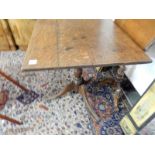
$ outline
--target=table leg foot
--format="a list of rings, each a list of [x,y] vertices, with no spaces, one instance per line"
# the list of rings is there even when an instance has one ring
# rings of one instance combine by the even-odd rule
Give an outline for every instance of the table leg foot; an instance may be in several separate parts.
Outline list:
[[[71,82],[70,84],[66,85],[62,91],[56,95],[51,98],[55,99],[63,96],[69,92],[73,91],[77,93],[79,92],[79,87],[82,83],[83,81],[82,74],[82,70],[83,72],[82,68],[79,68],[75,69],[74,73],[75,81]]]
[[[61,97],[65,95],[69,92],[74,91],[76,90],[76,86],[74,82],[69,83],[71,84],[66,85],[62,91],[59,92],[61,93],[56,94],[58,95],[53,96],[53,100],[54,99]]]

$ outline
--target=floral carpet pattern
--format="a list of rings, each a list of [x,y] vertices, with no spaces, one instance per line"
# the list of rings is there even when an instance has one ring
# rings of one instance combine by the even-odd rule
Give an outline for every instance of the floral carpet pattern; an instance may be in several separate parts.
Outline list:
[[[21,66],[24,56],[24,52],[17,51],[15,52],[0,52],[0,68],[17,81],[24,86],[38,94],[39,96],[34,99],[30,104],[23,104],[23,93],[25,92],[4,78],[0,76],[0,90],[6,90],[9,94],[9,98],[6,104],[4,109],[0,111],[0,113],[8,116],[23,122],[23,125],[17,125],[7,121],[0,119],[0,134],[75,134],[93,134],[90,124],[90,117],[86,109],[83,99],[79,94],[75,94],[69,93],[63,97],[59,99],[51,99],[51,97],[57,93],[68,83],[72,80],[73,70],[51,70],[47,71],[27,72],[21,72]],[[42,108],[40,107],[46,107],[49,109]],[[25,100],[24,103],[28,103]],[[32,101],[31,99],[28,101]]]
[[[115,111],[114,104],[114,97],[113,99],[114,90],[108,85],[104,85],[98,84],[98,79],[95,79],[97,80],[91,82],[87,85],[86,85],[88,101],[90,105],[95,112],[101,120],[102,121],[97,122],[96,120],[92,118],[93,126],[95,129],[95,134],[106,135],[118,135],[123,134],[123,132],[119,124],[120,121],[125,115],[128,111],[125,105],[126,105],[124,96],[121,97],[118,102],[118,111]],[[103,72],[102,75],[100,75],[100,79],[104,79],[108,76],[107,75],[105,76]],[[97,73],[100,74],[101,74],[102,73]]]
[[[119,100],[119,110],[115,113],[113,106],[113,98],[112,94],[113,92],[111,88],[107,86],[100,87],[92,83],[86,86],[88,89],[89,102],[93,105],[93,109],[102,120],[101,122],[96,122],[91,116],[87,109],[83,100],[82,96],[78,94],[70,93],[58,99],[51,99],[56,94],[68,83],[73,80],[73,69],[55,70],[51,70],[32,72],[21,72],[21,66],[25,53],[20,51],[14,52],[0,52],[0,68],[13,78],[17,80],[21,84],[30,90],[31,90],[32,94],[25,94],[25,92],[4,78],[0,76],[0,90],[7,91],[9,94],[9,98],[5,107],[0,113],[16,119],[21,121],[24,123],[21,125],[16,125],[7,121],[0,119],[0,134],[72,134],[76,135],[83,134],[124,134],[119,125],[119,122],[126,113],[126,109],[124,106],[123,100]],[[110,114],[107,116],[107,108]],[[90,88],[92,91],[91,93]]]

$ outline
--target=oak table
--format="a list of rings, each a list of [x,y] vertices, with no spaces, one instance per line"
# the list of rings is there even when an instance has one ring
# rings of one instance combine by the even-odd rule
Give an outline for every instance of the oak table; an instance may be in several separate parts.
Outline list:
[[[111,20],[74,20],[54,20],[51,19],[47,20],[39,20],[37,21],[33,31],[22,67],[22,71],[38,70],[49,69],[72,68],[78,68],[75,72],[75,81],[66,87],[58,96],[64,95],[68,91],[73,90],[78,90],[78,86],[85,83],[82,78],[82,67],[106,66],[119,65],[136,64],[147,63],[151,62],[150,58],[146,55],[142,49],[118,26]]]

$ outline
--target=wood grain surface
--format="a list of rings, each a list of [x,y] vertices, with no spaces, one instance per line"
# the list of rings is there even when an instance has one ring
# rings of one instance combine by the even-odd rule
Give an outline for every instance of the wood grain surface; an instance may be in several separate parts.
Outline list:
[[[17,46],[22,50],[25,51],[27,50],[28,44],[30,40],[32,33],[36,20],[32,19],[9,19],[7,20],[8,22],[10,27],[14,38]]]
[[[137,44],[143,49],[147,49],[155,40],[155,19],[118,19],[114,21],[116,22],[115,23],[121,27]]]
[[[5,19],[1,19],[1,23],[6,37],[9,44],[10,49],[9,50],[15,51],[17,49],[16,46],[15,41],[13,37],[12,32],[9,25],[8,21]]]
[[[16,50],[15,43],[12,36],[11,29],[10,31],[9,26],[6,20],[5,19],[1,19],[0,22],[0,51],[5,51]]]
[[[141,50],[139,46],[133,42],[133,40],[125,33],[111,20],[38,20],[35,26],[28,48],[22,68],[22,70],[34,70],[49,69],[75,67],[97,66],[101,66],[127,64],[132,64],[147,63],[152,61],[146,56],[143,50]],[[37,60],[36,64],[29,64],[31,60]]]

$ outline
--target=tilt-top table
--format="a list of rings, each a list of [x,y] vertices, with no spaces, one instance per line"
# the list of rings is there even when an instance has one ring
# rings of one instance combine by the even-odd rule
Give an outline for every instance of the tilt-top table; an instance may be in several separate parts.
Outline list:
[[[64,89],[58,96],[64,95],[67,91],[79,89],[77,87],[85,82],[81,79],[83,67],[108,66],[119,65],[136,64],[147,63],[151,62],[150,58],[146,55],[142,49],[118,26],[111,20],[54,20],[50,19],[48,20],[38,20],[35,25],[31,39],[29,43],[25,58],[22,67],[22,71],[39,70],[49,69],[72,68],[78,68],[75,72],[76,82],[73,82]]]

